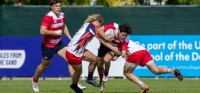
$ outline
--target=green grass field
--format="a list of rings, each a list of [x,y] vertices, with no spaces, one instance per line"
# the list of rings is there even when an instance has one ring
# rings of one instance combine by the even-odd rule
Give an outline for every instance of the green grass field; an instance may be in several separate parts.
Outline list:
[[[149,93],[200,93],[200,80],[189,79],[185,79],[181,82],[180,83],[177,79],[173,79],[171,78],[167,80],[163,79],[158,79],[158,80],[151,78],[145,78],[141,79],[150,87],[150,89]],[[111,79],[107,82],[105,83],[106,87],[104,91],[104,93],[140,93],[139,87],[135,84],[131,82],[127,79],[123,79],[119,78],[120,79]],[[29,80],[0,80],[0,93],[34,93],[31,86],[31,81]],[[40,80],[39,83],[40,92],[38,93],[74,93],[69,87],[70,83],[71,85],[71,80]],[[85,85],[87,87],[84,91],[84,93],[100,93],[99,88],[96,88],[90,85],[86,84],[84,80],[80,80],[81,84]]]

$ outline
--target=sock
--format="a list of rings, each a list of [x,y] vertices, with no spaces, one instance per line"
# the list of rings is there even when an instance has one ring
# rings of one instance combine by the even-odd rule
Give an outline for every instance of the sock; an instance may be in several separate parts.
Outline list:
[[[94,79],[93,78],[93,72],[89,72],[88,75],[87,79],[90,80]]]
[[[168,68],[168,72],[171,73],[173,73],[173,70]]]
[[[100,77],[100,83],[102,81],[103,77],[103,75],[98,76]]]
[[[141,80],[139,83],[139,85],[142,89],[145,85]]]
[[[109,69],[105,69],[104,71],[104,75],[107,76],[108,76]]]
[[[34,76],[33,79],[33,81],[36,82],[38,82],[38,78],[37,80]]]
[[[77,84],[73,83],[72,84],[73,87],[78,87]]]

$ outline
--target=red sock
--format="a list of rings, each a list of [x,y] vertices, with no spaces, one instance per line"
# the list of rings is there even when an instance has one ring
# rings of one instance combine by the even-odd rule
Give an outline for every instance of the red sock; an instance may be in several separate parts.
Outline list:
[[[103,77],[103,75],[98,76],[100,77],[100,83],[102,81]]]
[[[33,81],[36,82],[38,82],[38,78],[37,80],[34,76],[33,79]]]

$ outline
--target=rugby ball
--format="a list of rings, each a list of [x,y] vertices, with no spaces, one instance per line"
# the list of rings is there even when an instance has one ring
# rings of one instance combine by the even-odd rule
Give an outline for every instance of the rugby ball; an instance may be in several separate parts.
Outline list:
[[[106,37],[110,38],[114,38],[116,35],[114,30],[113,29],[109,29],[105,31],[105,33]]]

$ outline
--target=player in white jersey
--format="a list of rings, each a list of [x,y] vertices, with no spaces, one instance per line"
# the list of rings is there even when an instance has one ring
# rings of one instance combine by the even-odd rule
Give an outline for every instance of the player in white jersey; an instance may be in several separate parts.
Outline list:
[[[126,59],[126,61],[124,67],[124,75],[131,81],[137,84],[141,87],[141,93],[146,93],[149,89],[149,87],[144,83],[135,75],[133,73],[134,69],[136,68],[138,64],[143,67],[143,66],[147,66],[148,69],[155,74],[159,75],[158,74],[170,73],[174,74],[181,82],[183,79],[183,78],[181,74],[178,69],[170,69],[166,67],[157,67],[148,51],[143,47],[137,44],[130,40],[128,46],[128,55]]]
[[[56,53],[64,59],[66,60],[65,54],[66,48],[66,44],[63,42],[61,36],[63,30],[65,34],[71,41],[71,37],[70,35],[67,27],[65,23],[65,16],[63,12],[61,12],[61,0],[51,0],[50,3],[50,12],[46,14],[42,20],[40,29],[40,33],[45,36],[44,37],[42,44],[42,63],[39,65],[38,66],[32,79],[32,87],[35,92],[39,92],[38,81],[38,79],[41,74],[44,70],[48,68],[49,65],[54,54]],[[68,68],[71,75],[71,77],[74,71],[70,64],[69,66],[68,64]],[[83,89],[87,87],[82,86],[78,86]]]
[[[70,86],[76,93],[80,93],[84,92],[79,88],[78,89],[77,84],[79,80],[80,76],[82,72],[82,60],[90,61],[92,60],[87,60],[91,58],[91,57],[96,58],[96,56],[85,49],[86,46],[89,41],[95,36],[97,36],[97,32],[102,39],[99,39],[100,41],[116,53],[119,53],[119,51],[117,47],[113,47],[112,45],[107,42],[105,42],[102,40],[108,41],[112,41],[113,39],[114,38],[110,38],[110,39],[104,36],[103,37],[101,33],[98,33],[99,30],[98,29],[100,25],[101,25],[103,21],[103,17],[99,14],[94,14],[90,16],[89,16],[85,21],[83,25],[82,25],[78,31],[74,36],[68,45],[66,52],[66,57],[68,61],[69,64],[71,64],[75,71],[72,77],[72,84]]]

